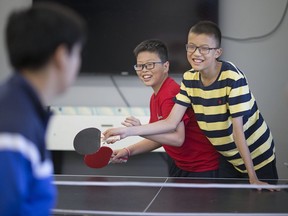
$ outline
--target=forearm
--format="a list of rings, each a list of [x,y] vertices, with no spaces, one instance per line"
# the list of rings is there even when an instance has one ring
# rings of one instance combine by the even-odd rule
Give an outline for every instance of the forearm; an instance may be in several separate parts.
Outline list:
[[[247,144],[245,135],[244,134],[243,125],[243,121],[242,117],[237,117],[232,119],[233,123],[233,137],[239,152],[244,162],[246,169],[248,173],[249,178],[249,182],[252,184],[268,184],[265,182],[259,181],[255,171],[254,166],[249,148]],[[274,189],[270,189],[270,191],[274,191]]]
[[[234,140],[240,154],[244,162],[246,169],[248,173],[249,179],[251,183],[252,183],[259,180],[256,174],[251,156],[244,134],[242,131],[237,131],[237,130],[233,132],[233,134]]]
[[[106,139],[112,136],[120,135],[121,140],[122,139],[128,136],[145,136],[150,135],[161,134],[170,132],[175,131],[183,116],[186,110],[186,107],[185,107],[175,104],[170,114],[166,119],[162,120],[149,124],[138,126],[129,127],[115,128],[107,129],[106,131],[102,132]]]
[[[173,131],[176,129],[177,125],[170,124],[165,118],[165,120],[163,120],[148,124],[144,125],[131,127],[127,128],[128,130],[128,136],[146,136],[150,135],[161,134]]]
[[[143,139],[135,144],[131,145],[127,147],[126,147],[129,151],[130,152],[130,156],[144,153],[152,151],[162,146],[161,144],[147,139]]]
[[[161,147],[161,144],[145,139],[141,140],[141,141],[134,144],[121,149],[114,150],[112,155],[112,159],[111,162],[114,163],[122,163],[125,159],[123,158],[127,158],[131,156],[143,153],[152,151],[157,148]]]
[[[183,122],[180,122],[178,126],[175,131],[168,133],[160,134],[145,136],[146,139],[152,140],[159,143],[169,145],[178,147],[182,146],[183,143],[185,139],[185,126]]]
[[[239,152],[243,160],[247,171],[249,176],[249,180],[251,184],[252,183],[259,181],[254,168],[253,162],[251,156],[251,154],[248,147],[244,133],[243,126],[243,120],[241,116],[232,119],[233,123],[233,136],[234,140]]]
[[[179,147],[183,144],[183,140],[185,139],[177,139],[174,135],[173,133],[167,133],[165,134],[153,135],[143,136],[144,138],[160,143],[172,146]]]
[[[253,181],[258,180],[258,178],[255,171],[253,163],[250,152],[246,143],[246,141],[243,142],[243,139],[241,142],[240,140],[238,141],[235,140],[235,142],[239,151],[240,154],[244,162],[246,169],[247,170],[250,182],[255,182]]]
[[[130,127],[129,128],[128,136],[138,135],[142,136],[160,134],[167,133],[175,131],[182,119],[182,118],[186,111],[187,107],[182,106],[178,104],[175,104],[172,109],[169,115],[166,119],[162,120],[149,124],[140,126]]]

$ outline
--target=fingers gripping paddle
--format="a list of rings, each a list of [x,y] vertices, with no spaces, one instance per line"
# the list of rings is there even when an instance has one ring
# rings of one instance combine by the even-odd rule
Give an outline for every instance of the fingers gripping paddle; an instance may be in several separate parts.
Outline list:
[[[76,152],[82,155],[91,154],[97,152],[101,145],[101,132],[99,129],[90,127],[92,128],[87,128],[82,130],[77,133],[75,137],[73,142],[74,148]]]
[[[106,146],[101,146],[101,141],[103,145],[106,142],[102,140],[101,132],[99,129],[90,127],[92,128],[87,128],[82,130],[77,133],[75,137],[73,142],[74,148],[76,152],[82,155],[86,155],[84,157],[84,161],[86,165],[92,168],[101,168],[109,164],[113,151],[112,149]],[[115,140],[120,140],[120,136],[113,136],[115,137],[111,137],[108,139]]]

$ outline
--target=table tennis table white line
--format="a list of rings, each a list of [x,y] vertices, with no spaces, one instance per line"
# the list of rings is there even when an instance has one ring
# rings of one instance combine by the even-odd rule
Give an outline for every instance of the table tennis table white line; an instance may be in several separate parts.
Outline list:
[[[54,177],[67,177],[76,178],[81,177],[79,178],[85,177],[85,178],[89,177],[96,178],[100,177],[101,178],[124,178],[147,179],[167,179],[165,178],[171,179],[178,178],[180,177],[175,177],[157,176],[134,176],[110,175],[92,175],[94,174],[88,175],[84,174],[82,175],[61,174],[54,174]],[[189,179],[199,179],[203,180],[203,178],[191,177],[192,178],[186,177],[181,178],[184,179],[182,178]],[[217,180],[220,179],[222,178],[217,178]],[[288,179],[287,180],[288,182]]]
[[[158,195],[161,191],[163,187],[160,187],[160,188],[156,194],[147,206],[144,210],[143,212],[146,212],[152,204],[157,197]],[[164,183],[167,183],[168,179],[167,177]]]
[[[146,182],[125,181],[117,182],[111,182],[91,181],[54,181],[54,185],[71,186],[124,186],[129,186],[133,187],[137,186],[142,187],[168,187],[189,188],[220,188],[253,189],[288,189],[288,184],[274,185],[268,185],[270,184],[265,185],[243,184],[230,184],[208,183],[170,183],[164,182],[166,183]]]
[[[276,216],[274,215],[281,216],[288,216],[288,213],[236,213],[190,213],[164,212],[126,212],[122,211],[118,212],[114,211],[103,211],[83,210],[75,210],[57,209],[53,209],[53,214],[59,214],[80,215],[114,215],[137,216],[235,216],[233,215],[242,216],[248,216],[246,215],[253,216]]]
[[[233,180],[231,181],[236,180],[240,181],[247,180],[248,183],[248,179],[238,178],[212,178],[194,177],[175,177],[157,176],[138,176],[112,175],[96,175],[92,174],[88,175],[84,174],[80,175],[64,174],[55,174],[52,176],[59,177],[81,177],[86,177],[84,178],[91,177],[99,177],[104,178],[102,177],[113,178],[129,178],[144,179],[148,178],[149,179],[164,179],[168,178],[170,180],[176,179],[189,180],[189,179],[194,180]],[[264,181],[278,181],[276,180],[284,181],[288,181],[288,179],[261,179]]]

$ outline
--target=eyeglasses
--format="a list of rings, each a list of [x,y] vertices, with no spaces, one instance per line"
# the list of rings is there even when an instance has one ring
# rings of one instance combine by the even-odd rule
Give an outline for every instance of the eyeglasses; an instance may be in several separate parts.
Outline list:
[[[134,65],[134,69],[137,71],[141,71],[145,68],[144,67],[148,70],[150,70],[154,68],[155,66],[155,64],[162,64],[162,62],[147,62],[149,63],[141,64],[136,64]]]
[[[193,44],[186,44],[186,51],[192,53],[193,53],[198,49],[201,54],[205,55],[209,54],[210,50],[218,49],[220,48],[211,48],[207,46],[203,45],[205,46],[199,46],[199,47]]]

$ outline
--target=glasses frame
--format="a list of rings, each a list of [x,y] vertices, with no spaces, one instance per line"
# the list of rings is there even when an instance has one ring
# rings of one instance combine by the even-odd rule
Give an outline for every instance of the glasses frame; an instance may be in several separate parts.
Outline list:
[[[215,50],[220,48],[218,47],[212,48],[204,46],[197,46],[193,44],[186,44],[185,47],[187,52],[191,53],[195,53],[198,48],[199,53],[201,53],[203,55],[207,55],[209,54],[211,50]],[[191,46],[191,45],[195,46],[195,50],[193,52],[189,51],[188,50],[189,46]],[[207,49],[207,53],[203,53],[202,47],[203,48]]]
[[[163,64],[163,62],[161,61],[159,62],[148,62],[144,64],[137,64],[134,65],[134,69],[136,72],[139,71],[143,71],[144,68],[146,68],[146,70],[151,70],[155,68],[155,64]],[[147,64],[152,64],[152,67],[151,68],[147,68]],[[140,66],[141,65],[141,70],[137,69],[137,66]]]

